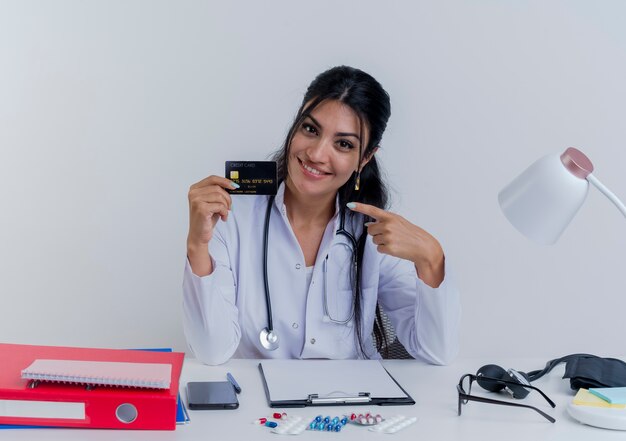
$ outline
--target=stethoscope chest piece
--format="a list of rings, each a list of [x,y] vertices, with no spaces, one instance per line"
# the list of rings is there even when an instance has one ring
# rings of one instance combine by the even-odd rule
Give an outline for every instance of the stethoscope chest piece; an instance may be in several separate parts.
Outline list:
[[[270,330],[267,328],[261,329],[260,336],[259,335],[261,345],[267,350],[271,351],[277,349],[279,345],[279,341],[278,336],[274,330]]]

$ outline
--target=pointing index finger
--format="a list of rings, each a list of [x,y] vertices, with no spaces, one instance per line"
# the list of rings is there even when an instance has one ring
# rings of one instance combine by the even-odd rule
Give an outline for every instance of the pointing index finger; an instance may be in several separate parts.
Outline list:
[[[347,203],[347,207],[353,211],[361,213],[366,215],[374,219],[379,220],[384,218],[389,214],[384,210],[379,208],[372,205],[360,203],[352,202]]]

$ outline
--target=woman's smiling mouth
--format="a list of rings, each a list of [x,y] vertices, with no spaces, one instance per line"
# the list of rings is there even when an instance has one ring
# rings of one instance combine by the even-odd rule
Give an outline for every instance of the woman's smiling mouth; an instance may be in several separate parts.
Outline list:
[[[321,170],[315,168],[311,166],[306,164],[299,158],[297,158],[300,165],[306,175],[318,178],[328,175],[330,175],[330,173],[325,172]]]

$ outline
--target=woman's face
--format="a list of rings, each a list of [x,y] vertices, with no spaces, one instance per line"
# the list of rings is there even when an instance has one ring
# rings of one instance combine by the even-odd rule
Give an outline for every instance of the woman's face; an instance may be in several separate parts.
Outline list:
[[[363,146],[367,145],[369,131],[366,126],[361,130],[359,118],[351,108],[336,100],[329,100],[321,103],[296,128],[293,136],[288,154],[288,172],[287,183],[292,191],[311,197],[335,196],[338,189],[346,183],[354,171],[359,170],[359,159],[360,131],[364,135]],[[363,166],[368,161],[363,161]]]

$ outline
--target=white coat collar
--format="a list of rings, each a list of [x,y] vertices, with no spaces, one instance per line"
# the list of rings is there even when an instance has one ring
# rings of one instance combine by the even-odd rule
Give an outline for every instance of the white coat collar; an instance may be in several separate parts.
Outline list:
[[[286,186],[284,179],[280,184],[275,197],[274,202],[276,207],[282,214],[286,216],[286,207],[284,203],[285,190]],[[339,212],[340,214],[339,205],[339,197],[337,194],[335,201],[335,212],[330,221],[334,223],[334,232],[339,228],[340,221]]]

